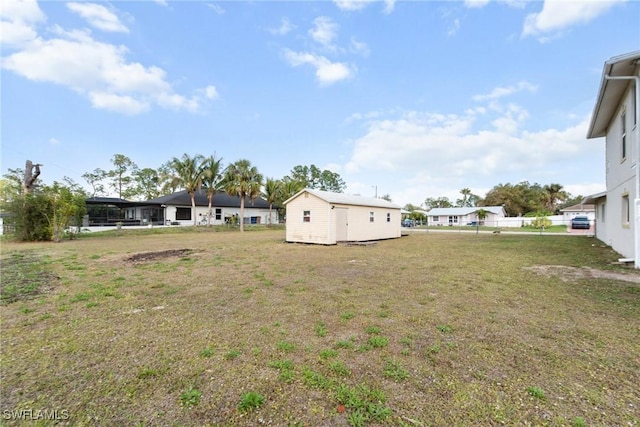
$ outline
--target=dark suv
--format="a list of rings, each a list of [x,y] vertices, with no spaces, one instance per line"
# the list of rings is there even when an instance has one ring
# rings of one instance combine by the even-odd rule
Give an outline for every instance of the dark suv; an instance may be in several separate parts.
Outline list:
[[[571,219],[571,228],[574,229],[590,229],[591,224],[589,218],[585,216],[577,216]]]

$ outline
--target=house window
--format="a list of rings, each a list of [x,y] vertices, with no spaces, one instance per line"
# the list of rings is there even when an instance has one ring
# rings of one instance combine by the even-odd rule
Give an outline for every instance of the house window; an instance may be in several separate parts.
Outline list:
[[[432,219],[433,222],[439,222],[439,216],[433,216]]]
[[[387,221],[388,223],[391,222],[391,213],[387,213]]]
[[[222,220],[222,209],[220,208],[216,208],[215,211],[215,219],[218,220]]]
[[[176,210],[176,220],[191,220],[191,208],[185,208],[177,207]]]
[[[308,209],[307,211],[303,211],[303,222],[310,222],[311,218],[311,213]]]
[[[627,194],[623,194],[622,199],[622,225],[628,227],[630,223],[630,204],[629,195]]]
[[[374,222],[374,212],[370,212],[369,216],[369,220],[370,222]]]
[[[626,159],[627,152],[626,137],[626,112],[623,112],[621,116],[621,156],[622,160]]]
[[[448,219],[448,221],[450,225],[457,224],[458,222],[458,216],[449,216]]]

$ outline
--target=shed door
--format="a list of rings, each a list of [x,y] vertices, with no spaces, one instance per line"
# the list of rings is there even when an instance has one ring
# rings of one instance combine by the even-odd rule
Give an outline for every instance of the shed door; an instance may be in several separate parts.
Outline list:
[[[336,241],[348,241],[348,208],[335,208],[336,216]]]

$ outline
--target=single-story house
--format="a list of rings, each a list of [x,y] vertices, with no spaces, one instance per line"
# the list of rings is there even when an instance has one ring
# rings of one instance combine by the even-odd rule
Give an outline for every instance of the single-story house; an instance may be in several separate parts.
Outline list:
[[[89,212],[88,219],[84,225],[114,225],[118,223],[125,225],[192,225],[195,217],[198,224],[204,224],[218,225],[237,220],[240,212],[240,197],[232,196],[223,191],[218,191],[214,194],[210,213],[208,208],[209,202],[206,191],[201,189],[195,192],[195,212],[192,206],[190,195],[186,190],[180,191],[153,199],[135,202],[116,198],[91,198],[86,201]],[[275,224],[279,222],[277,206],[270,207],[267,201],[259,197],[251,200],[245,197],[244,224]]]
[[[463,207],[441,208],[434,208],[427,212],[428,220],[428,225],[433,226],[450,226],[484,224],[489,225],[497,223],[498,219],[506,217],[506,212],[502,206],[486,206],[482,207]],[[483,210],[486,212],[486,218],[482,221],[478,216],[478,211]]]
[[[563,217],[563,221],[567,224],[570,224],[571,220],[572,219],[577,216],[587,216],[592,222],[595,218],[595,204],[577,204],[560,210]]]
[[[606,173],[605,177],[606,191],[586,197],[582,202],[595,205],[596,219],[595,236],[600,240],[609,245],[627,261],[633,261],[635,269],[640,267],[640,189],[640,51],[635,51],[605,60],[596,102],[587,133],[587,138],[604,138]]]
[[[286,209],[286,242],[309,243],[331,245],[341,242],[368,241],[396,238],[401,237],[401,208],[394,204],[383,199],[357,196],[305,188],[284,202]]]

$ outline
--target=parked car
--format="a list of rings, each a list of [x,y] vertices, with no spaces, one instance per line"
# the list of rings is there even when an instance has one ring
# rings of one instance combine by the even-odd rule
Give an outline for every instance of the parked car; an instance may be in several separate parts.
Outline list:
[[[571,219],[571,228],[574,229],[590,229],[591,225],[589,218],[585,216],[577,216]]]
[[[409,219],[404,219],[402,222],[402,226],[405,227],[414,227],[415,225],[415,220]]]

